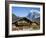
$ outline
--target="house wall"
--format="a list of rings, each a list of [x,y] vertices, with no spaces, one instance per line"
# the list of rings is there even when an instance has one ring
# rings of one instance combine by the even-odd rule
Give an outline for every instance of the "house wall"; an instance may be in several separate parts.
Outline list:
[[[28,21],[23,19],[16,22],[16,24],[20,26],[21,24],[21,26],[25,26],[26,24],[26,26],[31,24],[31,21]]]

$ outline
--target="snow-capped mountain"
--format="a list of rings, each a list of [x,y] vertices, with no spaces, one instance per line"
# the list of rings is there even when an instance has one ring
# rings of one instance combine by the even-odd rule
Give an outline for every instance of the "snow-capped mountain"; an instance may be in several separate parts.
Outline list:
[[[40,18],[40,14],[39,11],[35,10],[31,10],[31,11],[27,16],[27,18],[33,21],[38,18],[39,19]]]

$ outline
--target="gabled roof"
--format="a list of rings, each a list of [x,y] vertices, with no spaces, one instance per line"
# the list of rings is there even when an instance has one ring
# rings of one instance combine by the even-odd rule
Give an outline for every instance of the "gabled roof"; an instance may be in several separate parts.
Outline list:
[[[15,22],[22,19],[26,19],[31,22],[31,20],[26,17],[19,17],[17,20],[17,18],[12,21],[13,24]]]

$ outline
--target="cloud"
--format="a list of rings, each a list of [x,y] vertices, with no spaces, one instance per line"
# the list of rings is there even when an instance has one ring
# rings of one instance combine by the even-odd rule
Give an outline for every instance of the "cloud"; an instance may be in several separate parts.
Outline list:
[[[37,13],[40,13],[40,11],[38,10],[33,9],[29,11],[32,13],[35,12]]]

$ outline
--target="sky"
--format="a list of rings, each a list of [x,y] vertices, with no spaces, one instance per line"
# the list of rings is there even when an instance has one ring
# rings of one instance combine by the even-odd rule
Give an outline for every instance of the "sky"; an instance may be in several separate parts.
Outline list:
[[[40,11],[40,8],[30,7],[12,7],[12,13],[16,15],[16,16],[23,17],[27,16],[31,11],[32,9],[35,10]]]

